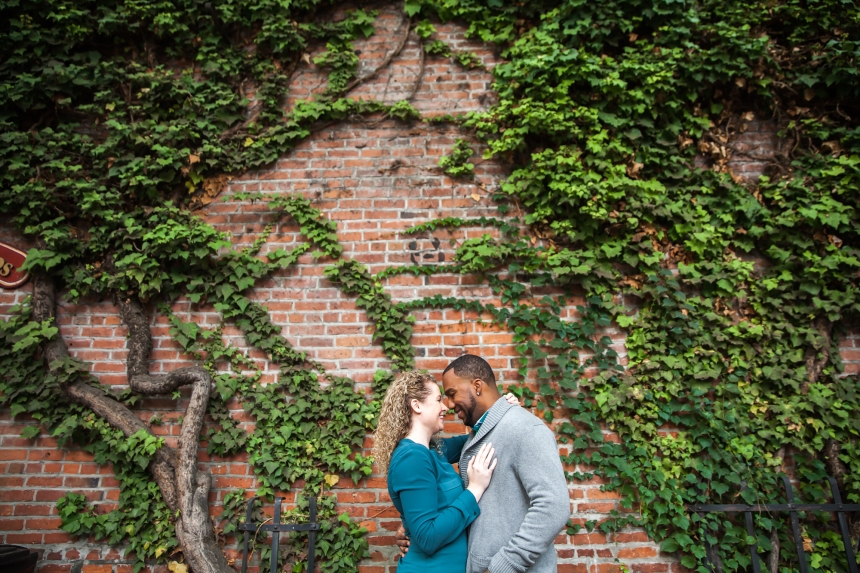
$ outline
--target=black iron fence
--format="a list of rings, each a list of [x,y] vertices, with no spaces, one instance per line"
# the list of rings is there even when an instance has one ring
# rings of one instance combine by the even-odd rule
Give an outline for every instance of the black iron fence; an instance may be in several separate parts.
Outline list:
[[[849,573],[858,573],[858,567],[845,513],[860,511],[860,504],[847,504],[842,502],[836,479],[828,478],[833,500],[831,504],[817,504],[795,503],[793,488],[787,476],[782,476],[787,503],[782,504],[696,504],[688,506],[688,511],[701,515],[711,512],[734,513],[744,513],[747,535],[757,540],[754,528],[753,515],[757,513],[765,513],[788,512],[792,528],[794,544],[801,573],[808,573],[809,568],[807,563],[799,521],[798,512],[832,512],[836,515],[845,551]],[[757,541],[749,546],[751,561],[754,573],[762,573]],[[709,562],[706,555],[705,560],[711,572],[715,571],[713,564]],[[709,555],[712,547],[706,547]],[[860,553],[860,547],[856,550]]]
[[[258,497],[253,497],[248,502],[245,523],[239,525],[238,530],[244,532],[242,568],[242,573],[246,573],[250,549],[249,538],[252,531],[255,536],[262,531],[272,533],[272,539],[270,563],[270,573],[278,573],[278,559],[280,534],[284,532],[307,531],[309,536],[307,572],[313,573],[314,569],[315,545],[315,533],[320,530],[320,525],[316,520],[316,500],[313,496],[309,498],[309,523],[295,524],[281,524],[281,507],[284,498],[275,498],[274,514],[271,523],[265,522],[258,524],[252,522],[252,516],[255,502]]]

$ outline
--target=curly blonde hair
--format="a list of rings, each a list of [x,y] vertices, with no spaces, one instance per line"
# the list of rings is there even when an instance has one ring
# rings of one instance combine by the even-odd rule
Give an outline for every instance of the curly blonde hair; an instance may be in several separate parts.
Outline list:
[[[411,428],[412,409],[410,404],[413,399],[423,401],[431,392],[431,385],[437,385],[436,380],[428,374],[416,371],[409,371],[398,374],[386,392],[380,412],[372,454],[375,462],[383,476],[387,473],[392,453],[401,439],[407,436]]]

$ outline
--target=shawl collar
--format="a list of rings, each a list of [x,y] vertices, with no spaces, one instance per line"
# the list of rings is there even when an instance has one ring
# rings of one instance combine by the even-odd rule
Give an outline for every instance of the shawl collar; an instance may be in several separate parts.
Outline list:
[[[461,459],[459,466],[461,477],[467,485],[468,481],[466,474],[466,470],[468,466],[468,461],[474,454],[467,455],[470,449],[477,447],[481,441],[502,419],[508,410],[517,406],[508,403],[504,397],[500,397],[493,405],[487,413],[487,415],[477,434],[470,432],[470,436],[462,450]]]

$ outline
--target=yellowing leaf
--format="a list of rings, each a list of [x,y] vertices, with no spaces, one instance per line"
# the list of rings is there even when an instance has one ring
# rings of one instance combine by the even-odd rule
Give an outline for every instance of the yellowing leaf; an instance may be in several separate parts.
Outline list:
[[[189,164],[193,165],[194,164],[200,161],[200,157],[199,156],[194,154],[190,154],[188,157]]]
[[[174,573],[188,573],[187,565],[175,561],[171,561],[168,565],[169,570]]]
[[[330,488],[335,486],[339,481],[339,476],[334,474],[329,474],[325,475],[324,480],[326,483]]]
[[[472,193],[474,194],[471,194],[471,198],[476,202],[479,202],[481,198],[481,196],[476,193]]]
[[[105,105],[105,109],[108,111],[113,111],[115,108],[115,103],[109,103]]]
[[[155,554],[156,558],[160,557],[166,550],[166,549],[167,548],[162,546],[155,549]]]
[[[254,140],[249,137],[247,137],[244,142],[244,147],[248,147],[252,145]]]

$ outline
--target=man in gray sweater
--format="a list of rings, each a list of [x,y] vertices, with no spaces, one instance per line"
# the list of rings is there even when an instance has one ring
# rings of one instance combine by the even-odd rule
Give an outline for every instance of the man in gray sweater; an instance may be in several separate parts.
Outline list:
[[[469,552],[466,573],[556,573],[557,557],[553,542],[570,517],[569,494],[554,435],[542,421],[524,409],[509,404],[499,395],[492,370],[486,361],[474,355],[464,355],[452,362],[443,373],[444,394],[448,405],[466,425],[472,428],[462,452],[459,464],[460,474],[467,487],[468,481],[466,472],[469,461],[485,442],[492,442],[498,463],[489,486],[479,502],[481,513],[470,527],[468,539]],[[398,546],[409,546],[405,536],[398,531]]]

